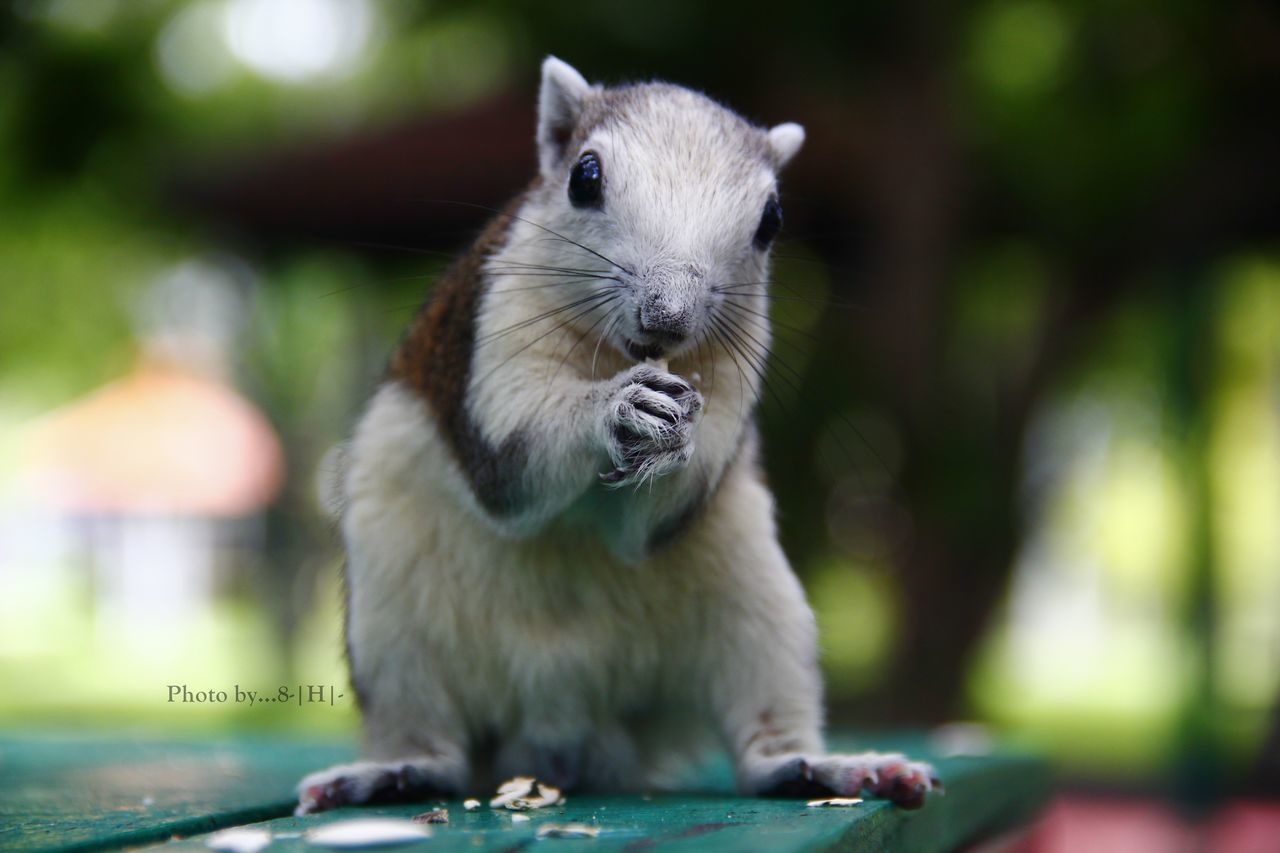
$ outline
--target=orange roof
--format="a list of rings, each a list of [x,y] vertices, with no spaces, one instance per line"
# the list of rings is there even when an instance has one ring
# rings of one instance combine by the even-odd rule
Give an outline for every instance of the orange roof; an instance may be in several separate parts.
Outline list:
[[[279,440],[263,414],[226,384],[183,368],[145,357],[128,375],[55,412],[33,425],[25,467],[33,493],[40,502],[68,512],[186,514],[236,517],[250,514],[264,508],[277,495],[284,478],[284,459]]]

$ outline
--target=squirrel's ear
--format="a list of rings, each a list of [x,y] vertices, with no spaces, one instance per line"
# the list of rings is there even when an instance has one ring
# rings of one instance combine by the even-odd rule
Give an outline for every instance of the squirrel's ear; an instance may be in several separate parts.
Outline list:
[[[592,87],[573,67],[553,56],[549,56],[543,61],[541,84],[538,103],[538,118],[537,139],[540,163],[544,173],[550,173],[565,154],[565,148],[577,126],[584,102]]]
[[[801,125],[794,123],[782,123],[769,130],[766,135],[775,168],[780,169],[790,161],[801,148],[805,139],[805,131]]]

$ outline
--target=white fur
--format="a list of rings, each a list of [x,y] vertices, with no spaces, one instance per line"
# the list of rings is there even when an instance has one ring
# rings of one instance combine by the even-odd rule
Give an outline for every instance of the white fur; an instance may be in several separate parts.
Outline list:
[[[799,682],[781,700],[816,725],[818,711],[812,618],[774,537],[771,499],[747,461],[737,464],[707,514],[687,536],[637,565],[623,560],[567,519],[537,537],[497,538],[473,508],[459,507],[455,494],[466,482],[418,398],[392,383],[377,394],[352,443],[343,531],[349,548],[351,662],[361,687],[391,713],[369,720],[370,758],[387,759],[423,753],[449,753],[445,741],[490,726],[528,740],[528,746],[618,741],[608,752],[632,752],[635,733],[618,731],[624,713],[644,710],[654,724],[695,711],[710,712],[722,697],[742,694],[758,668],[778,668]],[[639,754],[607,762],[620,780],[639,785]],[[725,666],[725,649],[736,649],[734,666]]]
[[[788,124],[765,133],[700,95],[668,85],[643,88],[584,141],[603,163],[606,193],[602,209],[576,210],[565,198],[567,173],[580,151],[554,151],[548,127],[579,116],[604,94],[558,59],[543,66],[539,135],[544,180],[519,209],[505,246],[487,262],[491,283],[479,309],[467,408],[480,433],[495,447],[519,433],[530,448],[524,500],[515,512],[497,518],[484,509],[424,400],[394,381],[378,389],[350,443],[340,500],[350,596],[348,629],[353,679],[365,696],[366,762],[314,774],[302,783],[302,809],[318,807],[315,792],[340,782],[357,802],[396,771],[438,781],[445,788],[480,792],[493,783],[469,762],[469,750],[486,736],[498,737],[494,775],[549,774],[570,755],[578,784],[624,789],[656,784],[672,755],[690,757],[717,740],[732,750],[744,790],[759,790],[793,764],[845,795],[876,775],[877,757],[822,755],[822,693],[813,616],[776,538],[772,499],[758,473],[749,422],[768,336],[764,286],[734,286],[732,299],[751,311],[730,312],[712,285],[767,281],[767,255],[751,245],[763,205],[776,190],[776,166],[796,151],[804,134]],[[694,312],[696,339],[671,350],[665,372],[625,355],[643,298],[668,297]],[[646,467],[610,490],[599,479],[624,461],[614,435],[620,423],[647,442]],[[653,552],[650,537],[718,481],[721,485],[681,536]],[[529,266],[598,270],[607,280],[562,279],[534,274]],[[739,352],[716,341],[710,330],[728,316],[739,329]],[[688,392],[654,390],[696,376]],[[595,297],[572,311],[548,314],[561,305]]]
[[[793,123],[783,123],[772,128],[767,135],[769,144],[773,154],[776,167],[780,169],[788,163],[799,151],[805,139],[805,131],[800,125]]]
[[[548,56],[542,66],[542,79],[539,96],[538,109],[539,120],[537,134],[541,165],[544,172],[551,168],[559,149],[554,139],[559,133],[571,131],[576,122],[584,101],[593,89],[589,83],[572,67],[553,56]]]

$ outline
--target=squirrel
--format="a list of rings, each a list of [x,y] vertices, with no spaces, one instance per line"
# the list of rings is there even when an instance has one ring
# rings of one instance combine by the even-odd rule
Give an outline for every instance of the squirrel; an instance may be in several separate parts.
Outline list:
[[[767,291],[770,247],[782,224],[777,175],[802,147],[805,131],[793,122],[762,129],[702,94],[669,83],[593,86],[568,64],[549,56],[542,65],[536,136],[538,175],[443,275],[412,322],[348,444],[331,491],[345,548],[347,658],[363,721],[363,759],[308,775],[298,784],[299,815],[352,804],[449,797],[488,790],[511,775],[530,775],[566,790],[641,790],[670,784],[676,769],[718,743],[729,750],[741,792],[763,796],[852,796],[864,791],[915,808],[940,784],[932,767],[895,753],[832,754],[823,747],[823,693],[814,616],[779,544],[753,416],[769,336]]]

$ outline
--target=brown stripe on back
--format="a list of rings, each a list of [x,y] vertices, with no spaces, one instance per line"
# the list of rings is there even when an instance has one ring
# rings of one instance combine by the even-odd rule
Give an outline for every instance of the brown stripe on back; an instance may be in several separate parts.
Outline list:
[[[506,244],[515,212],[540,181],[535,180],[531,187],[513,201],[488,224],[471,247],[448,268],[417,315],[390,360],[386,377],[399,381],[421,395],[442,426],[457,459],[469,477],[480,502],[496,514],[511,509],[518,500],[526,450],[522,436],[515,435],[498,448],[489,447],[471,420],[466,403],[476,336],[476,316],[485,285],[483,267],[487,259]]]

